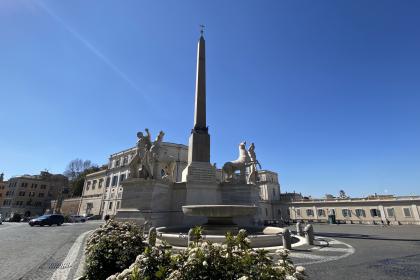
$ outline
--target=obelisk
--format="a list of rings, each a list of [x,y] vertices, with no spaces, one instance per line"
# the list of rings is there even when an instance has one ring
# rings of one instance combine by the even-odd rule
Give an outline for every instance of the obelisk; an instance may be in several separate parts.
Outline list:
[[[198,42],[197,55],[196,85],[195,96],[194,125],[189,140],[188,161],[188,165],[183,174],[183,181],[206,182],[215,182],[215,168],[210,163],[210,136],[208,132],[208,128],[206,122],[206,83],[205,60],[205,40],[203,34],[203,30],[201,30],[201,35]]]

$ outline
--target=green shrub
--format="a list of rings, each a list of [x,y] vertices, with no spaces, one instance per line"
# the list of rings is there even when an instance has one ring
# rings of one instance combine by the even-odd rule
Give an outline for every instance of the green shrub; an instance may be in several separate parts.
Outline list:
[[[137,257],[135,262],[127,269],[120,273],[112,276],[107,279],[109,280],[152,280],[167,279],[172,269],[175,265],[174,263],[175,259],[172,255],[171,250],[163,247],[158,247],[155,246],[151,247],[147,247],[142,254]]]
[[[64,218],[64,223],[71,223],[72,221],[69,215],[65,215]]]
[[[130,266],[135,261],[137,256],[143,252],[144,246],[142,230],[139,226],[131,223],[123,223],[110,220],[105,224],[93,232],[88,239],[86,250],[86,269],[85,273],[86,279],[95,280],[105,279],[111,275],[121,271]]]
[[[274,263],[267,251],[250,249],[249,240],[245,231],[241,230],[236,237],[231,234],[226,234],[226,242],[222,244],[217,244],[201,240],[201,229],[197,228],[193,232],[197,239],[185,250],[178,254],[174,254],[168,249],[161,247],[150,247],[145,250],[143,254],[139,255],[134,263],[130,267],[119,274],[114,275],[108,278],[108,280],[155,280],[159,279],[180,280],[205,279],[212,280],[226,279],[227,280],[243,280],[250,279],[254,280],[277,279],[299,280],[305,277],[303,267],[294,267],[292,262],[288,257],[288,250],[282,250],[276,251],[280,258],[279,263]]]

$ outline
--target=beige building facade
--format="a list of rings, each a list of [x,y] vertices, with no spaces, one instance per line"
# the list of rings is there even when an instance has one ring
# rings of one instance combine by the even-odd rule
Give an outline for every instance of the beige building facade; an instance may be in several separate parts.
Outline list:
[[[102,216],[104,208],[104,200],[106,191],[110,184],[111,177],[107,175],[109,170],[105,169],[87,175],[85,181],[81,200],[79,205],[78,210],[79,215],[85,215],[87,216],[92,215],[96,216],[98,215]]]
[[[61,200],[69,195],[68,179],[64,175],[58,174],[53,174],[44,171],[37,175],[26,175],[10,178],[9,180],[2,190],[4,195],[0,208],[0,212],[4,218],[10,217],[17,213],[27,217],[44,214],[48,210],[52,211],[55,209],[51,209],[51,200],[57,199]]]
[[[295,221],[314,222],[327,222],[330,215],[334,216],[336,221],[340,223],[373,224],[388,224],[420,224],[420,196],[381,196],[375,195],[364,198],[340,198],[318,199],[306,199],[296,200],[289,203],[290,218]]]
[[[78,215],[79,211],[79,208],[81,204],[81,197],[74,197],[76,198],[72,198],[64,199],[61,204],[60,210],[58,211],[57,207],[57,200],[52,200],[51,203],[51,209],[57,209],[57,212],[62,213],[60,214],[67,215]]]

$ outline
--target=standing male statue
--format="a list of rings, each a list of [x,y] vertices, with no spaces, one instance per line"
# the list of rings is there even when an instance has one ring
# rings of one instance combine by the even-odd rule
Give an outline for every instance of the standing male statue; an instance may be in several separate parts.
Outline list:
[[[146,127],[146,135],[143,134],[143,132],[138,132],[137,135],[136,152],[134,156],[130,161],[129,165],[130,173],[129,178],[149,177],[147,175],[148,172],[150,175],[150,170],[148,162],[148,156],[149,150],[151,146],[151,138],[149,130]],[[139,171],[141,166],[141,170],[142,176],[140,176]]]
[[[256,157],[255,148],[254,142],[253,144],[252,142],[250,146],[248,149],[248,154],[250,158],[249,170],[248,183],[252,184],[256,184],[258,177],[257,164],[261,170],[261,166],[259,162]]]

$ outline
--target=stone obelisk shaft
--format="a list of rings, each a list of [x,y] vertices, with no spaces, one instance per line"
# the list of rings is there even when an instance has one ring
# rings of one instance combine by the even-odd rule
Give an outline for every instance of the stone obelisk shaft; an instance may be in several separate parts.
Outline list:
[[[202,35],[198,41],[197,62],[196,85],[195,97],[194,128],[192,129],[189,141],[189,147],[188,162],[210,162],[210,137],[206,123],[206,84],[205,61],[205,41]]]
[[[195,105],[194,126],[194,130],[198,130],[198,131],[206,129],[206,84],[205,61],[205,41],[202,35],[198,41],[197,60],[196,84],[195,99]]]

